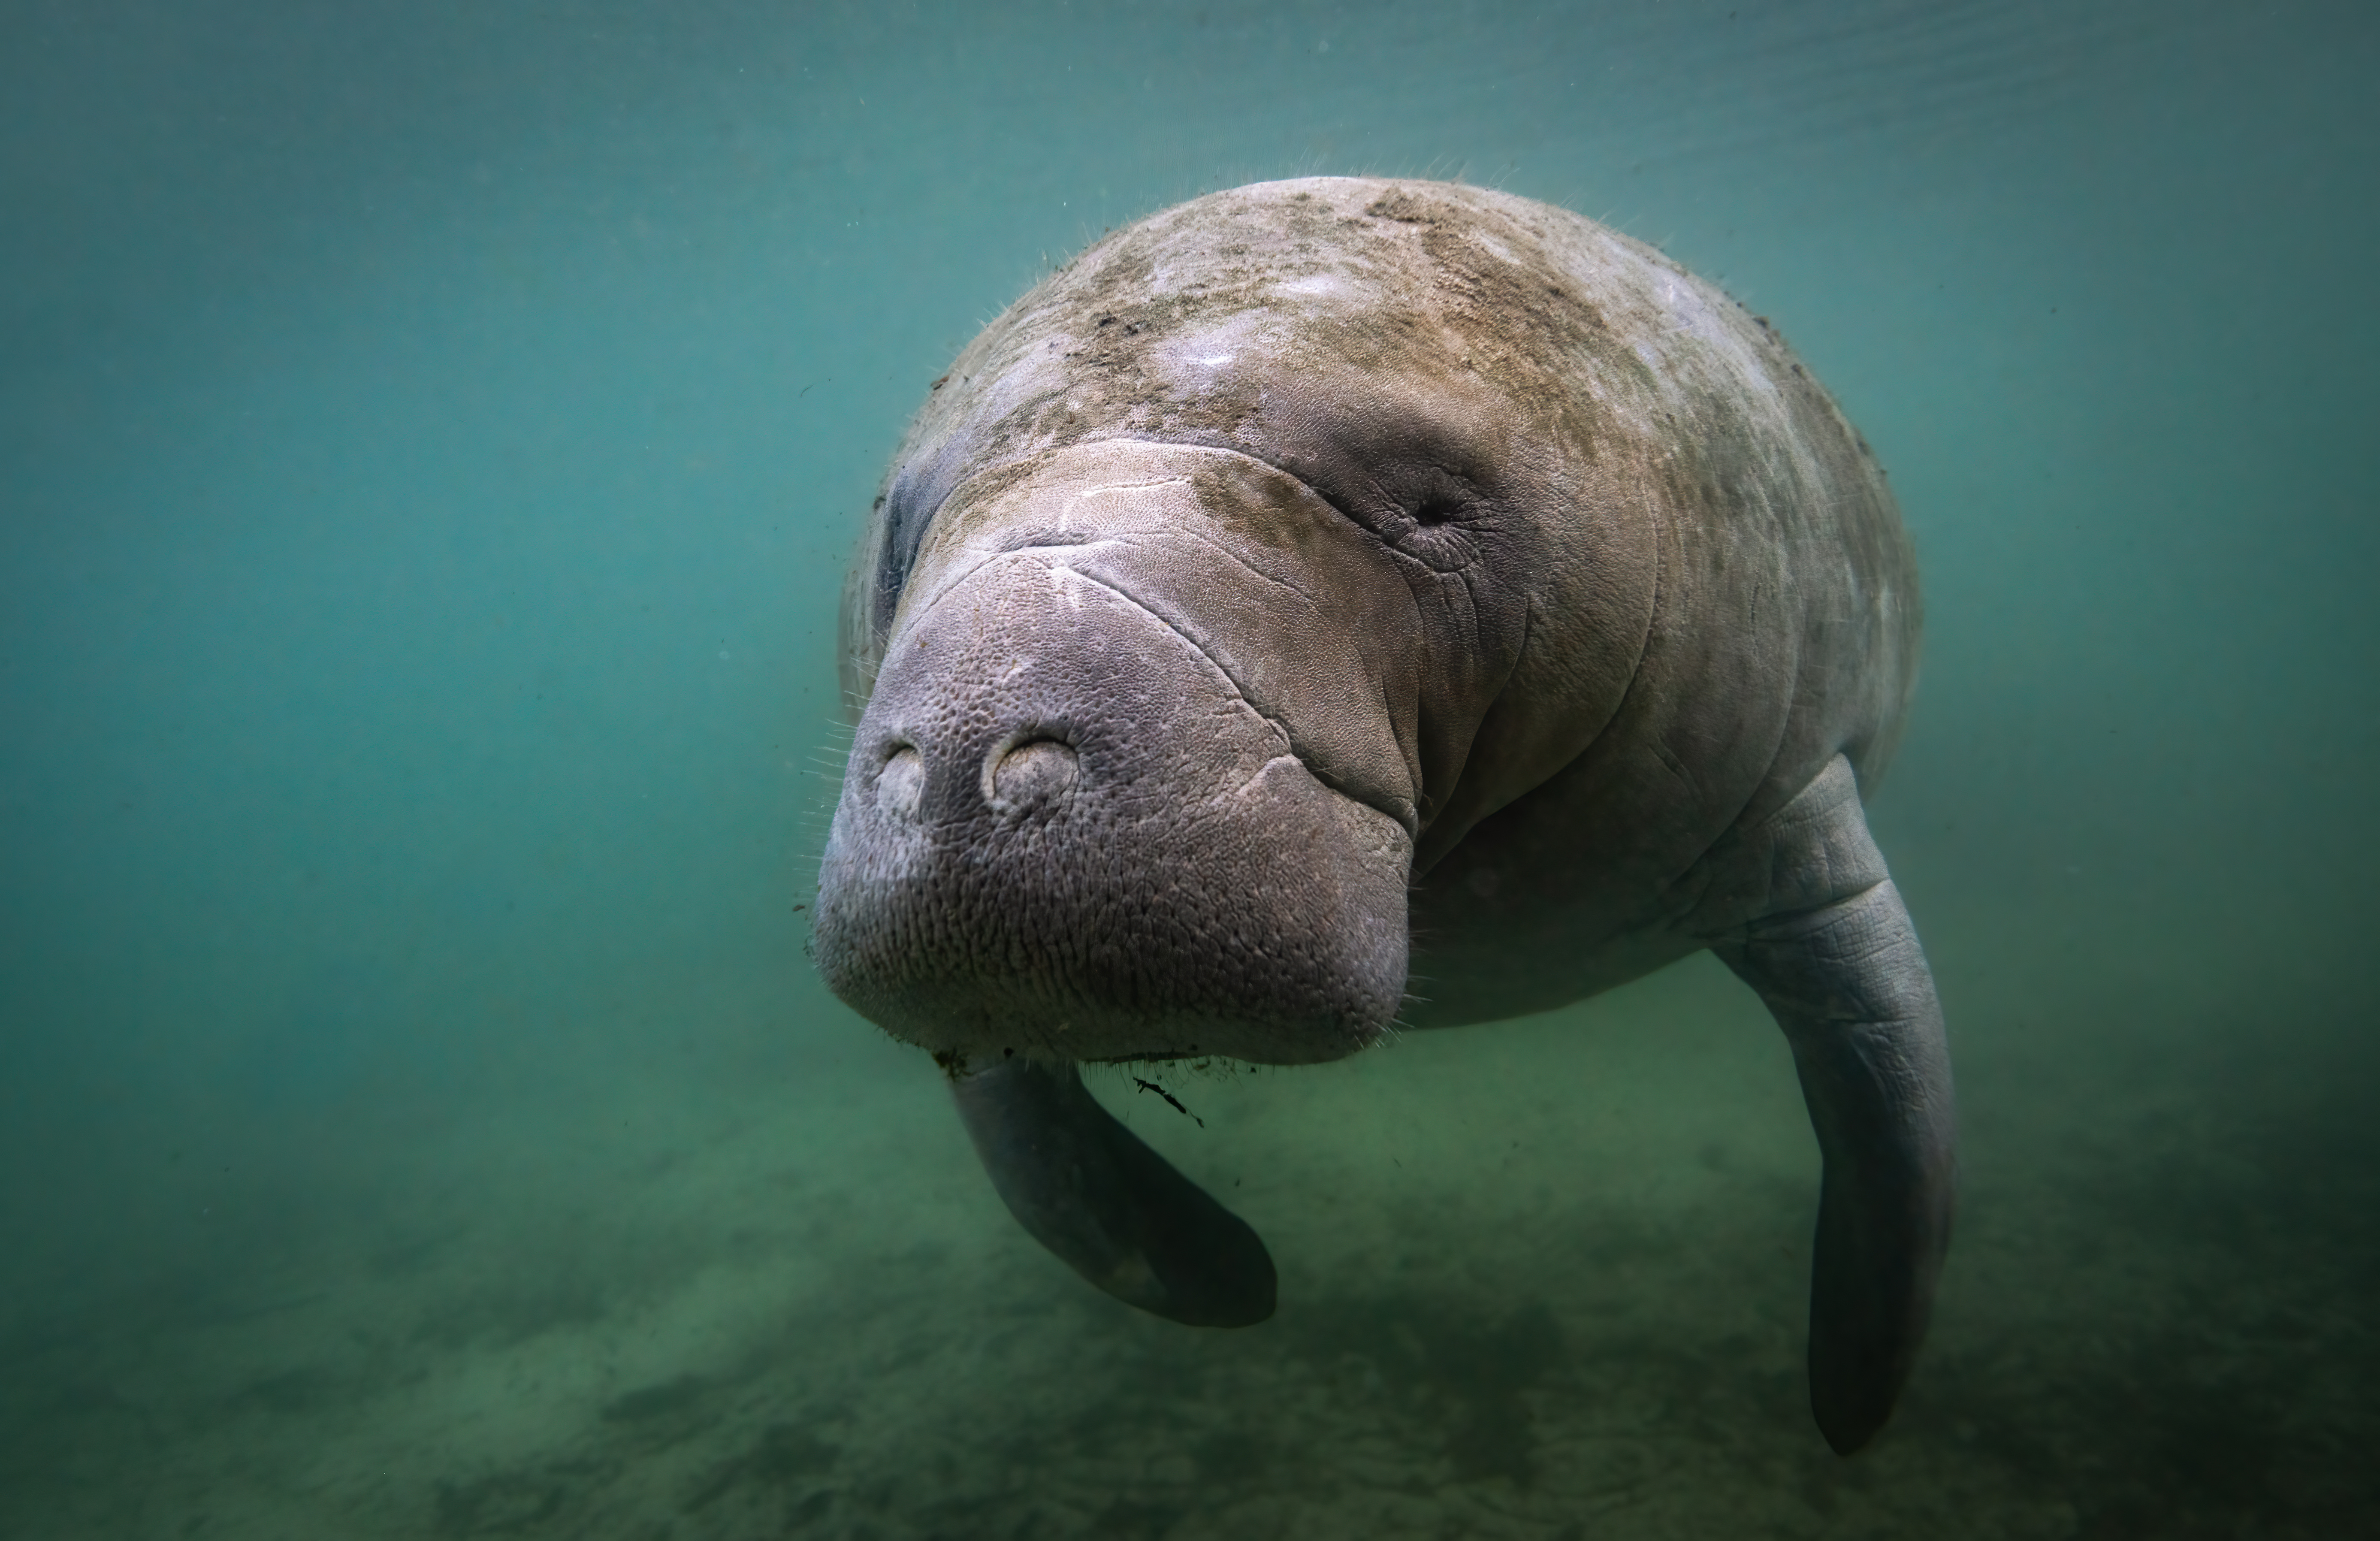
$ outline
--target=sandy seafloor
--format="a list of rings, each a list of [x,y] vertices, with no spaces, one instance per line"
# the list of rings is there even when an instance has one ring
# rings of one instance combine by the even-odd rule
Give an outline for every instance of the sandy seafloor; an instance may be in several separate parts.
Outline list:
[[[1804,1412],[1801,1320],[1816,1162],[1781,1041],[1747,991],[1704,957],[1577,1010],[1497,1027],[1416,1036],[1335,1068],[1165,1077],[1204,1129],[1111,1074],[1101,1095],[1268,1235],[1283,1276],[1279,1316],[1245,1332],[1183,1329],[1111,1304],[1037,1249],[1000,1210],[923,1057],[880,1045],[856,1053],[830,1101],[621,1105],[619,1125],[478,1127],[392,1179],[390,1207],[319,1226],[302,1247],[258,1258],[221,1297],[66,1330],[0,1390],[0,1534],[31,1537],[658,1537],[2346,1536],[2380,1532],[2374,1234],[2331,1222],[2380,1203],[2371,1122],[2342,1103],[2371,1067],[2265,1056],[2345,1006],[2314,981],[2274,979],[2255,1004],[2207,989],[2208,970],[2158,939],[2110,937],[2106,908],[2068,901],[2017,916],[1936,916],[1969,1114],[1961,1227],[1931,1344],[1894,1425],[1857,1460],[1830,1455]]]

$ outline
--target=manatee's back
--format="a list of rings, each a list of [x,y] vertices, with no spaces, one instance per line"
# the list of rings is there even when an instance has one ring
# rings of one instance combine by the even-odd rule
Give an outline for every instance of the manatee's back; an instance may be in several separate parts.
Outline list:
[[[1415,884],[1414,986],[1407,1019],[1426,1026],[1542,1011],[1628,981],[1704,945],[1686,923],[1729,843],[1784,807],[1841,753],[1868,790],[1883,773],[1899,739],[1915,679],[1922,620],[1914,557],[1888,484],[1865,442],[1769,323],[1653,249],[1578,216],[1527,204],[1549,250],[1628,347],[1625,359],[1604,348],[1573,357],[1571,388],[1590,399],[1628,468],[1623,496],[1650,525],[1658,552],[1657,600],[1626,698],[1589,745],[1527,794],[1482,820]]]
[[[1594,394],[1620,430],[1655,447],[1642,490],[1646,510],[1661,522],[1661,603],[1633,695],[1665,698],[1670,711],[1625,713],[1613,729],[1709,742],[1722,734],[1701,717],[1746,721],[1777,734],[1764,784],[1741,811],[1757,819],[1800,789],[1837,751],[1847,753],[1866,784],[1881,774],[1896,745],[1914,681],[1922,619],[1914,556],[1886,479],[1864,440],[1768,322],[1652,249],[1574,214],[1549,211],[1548,244],[1645,365],[1628,381],[1609,381],[1604,361],[1585,358],[1575,388]],[[1734,782],[1742,775],[1742,749],[1732,766],[1697,765],[1700,775]]]

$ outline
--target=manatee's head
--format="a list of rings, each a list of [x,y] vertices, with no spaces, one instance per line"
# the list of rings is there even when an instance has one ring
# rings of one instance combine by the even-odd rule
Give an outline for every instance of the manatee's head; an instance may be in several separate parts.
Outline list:
[[[944,511],[914,575],[857,732],[822,872],[816,953],[835,991],[899,1037],[969,1058],[1005,1050],[1090,1060],[1212,1053],[1281,1063],[1331,1059],[1374,1041],[1396,1013],[1406,976],[1406,891],[1415,828],[1415,769],[1400,741],[1396,661],[1366,656],[1365,637],[1402,634],[1410,601],[1392,573],[1376,570],[1333,513],[1296,481],[1241,455],[1203,448],[1111,442],[1062,448],[965,487]]]
[[[1285,1064],[1339,1058],[1382,1036],[1406,991],[1408,884],[1470,826],[1551,774],[1611,715],[1644,643],[1652,601],[1650,538],[1616,494],[1646,454],[1611,413],[1653,420],[1649,370],[1572,275],[1588,224],[1492,193],[1318,178],[1202,199],[1114,236],[1017,304],[965,352],[904,446],[854,585],[845,644],[864,706],[822,868],[814,951],[831,988],[892,1035],[965,1061],[1012,1052],[1086,1061],[1213,1054]],[[1601,394],[1576,386],[1603,358]],[[1610,260],[1660,261],[1629,244]]]

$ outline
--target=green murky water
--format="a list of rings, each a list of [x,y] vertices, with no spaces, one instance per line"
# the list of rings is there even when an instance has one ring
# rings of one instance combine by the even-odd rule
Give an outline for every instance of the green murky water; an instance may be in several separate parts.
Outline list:
[[[35,1537],[2338,1536],[2380,1530],[2380,1038],[2365,977],[2380,858],[2373,269],[2380,25],[2355,6],[760,6],[18,3],[0,12],[0,1534]],[[1829,1456],[1803,1408],[1801,1327],[1816,1159],[1780,1040],[1749,994],[1705,959],[1553,1017],[1429,1037],[1323,1070],[1167,1078],[1203,1128],[1115,1076],[1099,1093],[1266,1233],[1283,1273],[1281,1315],[1236,1335],[1175,1329],[1087,1292],[1000,1210],[923,1058],[892,1047],[824,995],[804,960],[804,904],[837,772],[832,610],[844,557],[907,413],[979,322],[1099,230],[1213,186],[1330,171],[1464,176],[1609,218],[1775,317],[1888,464],[1925,565],[1930,639],[1916,719],[1872,817],[1932,952],[1957,1050],[1966,1127],[1964,1209],[1933,1341],[1893,1427],[1854,1462]]]

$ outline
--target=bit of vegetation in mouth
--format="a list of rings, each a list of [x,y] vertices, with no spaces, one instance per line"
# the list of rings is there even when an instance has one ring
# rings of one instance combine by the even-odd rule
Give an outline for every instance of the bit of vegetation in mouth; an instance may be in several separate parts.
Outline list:
[[[1153,1092],[1184,1116],[1191,1118],[1201,1129],[1205,1128],[1203,1120],[1190,1110],[1177,1098],[1159,1084],[1134,1074],[1132,1078],[1139,1090],[1145,1093]]]

